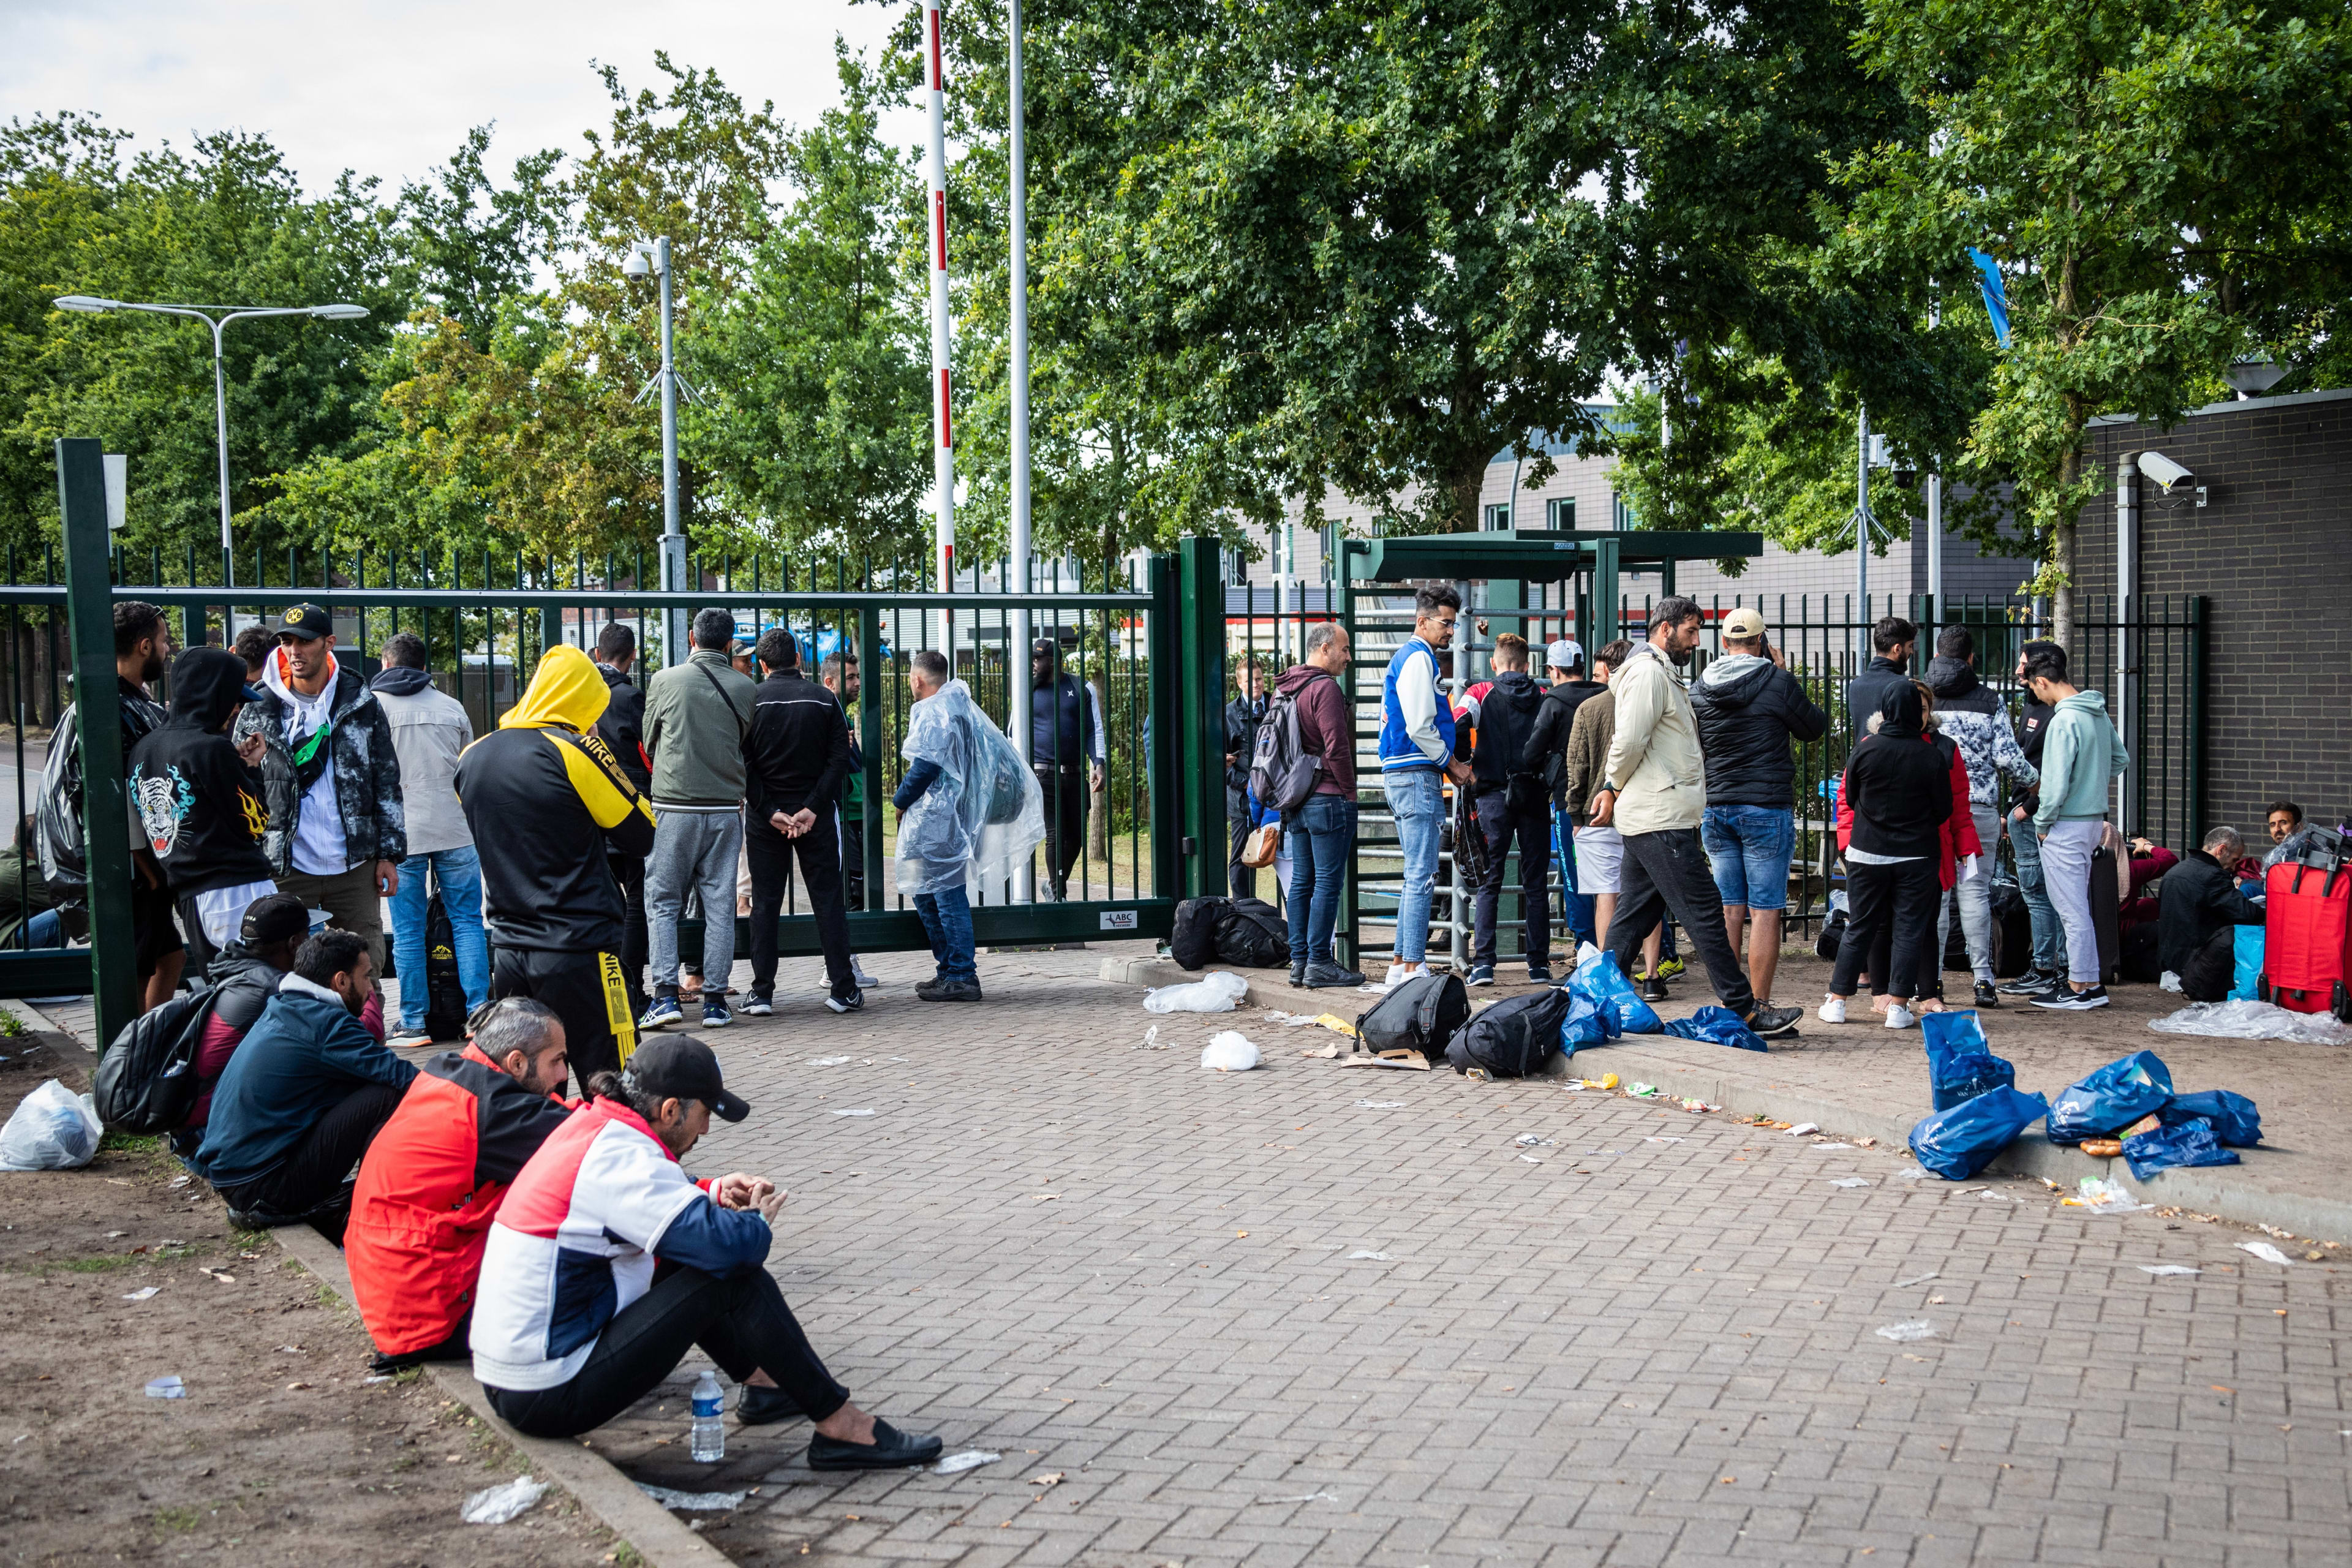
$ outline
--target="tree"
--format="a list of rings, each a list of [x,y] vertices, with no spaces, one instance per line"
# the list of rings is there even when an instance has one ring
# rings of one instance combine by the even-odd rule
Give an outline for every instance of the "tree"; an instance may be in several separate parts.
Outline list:
[[[2341,7],[2296,0],[2250,7],[2208,0],[2094,0],[2057,9],[2020,0],[1958,0],[1923,7],[1893,0],[1866,0],[1862,58],[1924,116],[1920,134],[1857,153],[1842,172],[1856,205],[1836,244],[1839,262],[1854,277],[1940,278],[1954,300],[1970,286],[1962,249],[1979,247],[2001,261],[2012,328],[1965,452],[1980,486],[2014,480],[2021,521],[2042,563],[2033,590],[2052,594],[2059,635],[2072,631],[2075,516],[2105,480],[2084,465],[2092,416],[2126,410],[2160,423],[2219,391],[2221,369],[2302,322],[2310,356],[2346,295],[2347,260],[2340,163],[2347,107],[2347,26]]]

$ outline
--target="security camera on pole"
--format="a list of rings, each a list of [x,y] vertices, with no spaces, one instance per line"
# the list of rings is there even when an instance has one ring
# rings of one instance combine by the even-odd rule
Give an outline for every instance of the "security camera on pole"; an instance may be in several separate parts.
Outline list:
[[[664,531],[659,543],[660,589],[668,594],[687,591],[687,542],[680,525],[677,479],[677,380],[673,350],[673,293],[669,238],[665,237],[634,243],[624,272],[635,279],[652,275],[658,279],[660,363],[656,383],[660,388]],[[664,662],[669,664],[683,663],[687,656],[687,616],[684,607],[672,606],[664,613]]]

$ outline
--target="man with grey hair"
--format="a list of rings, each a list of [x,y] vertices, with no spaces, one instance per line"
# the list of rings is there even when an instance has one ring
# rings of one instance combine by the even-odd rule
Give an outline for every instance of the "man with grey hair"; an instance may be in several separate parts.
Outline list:
[[[1335,621],[1313,625],[1305,637],[1304,662],[1285,671],[1276,682],[1275,701],[1295,707],[1302,752],[1321,759],[1313,791],[1282,821],[1292,868],[1286,893],[1292,984],[1311,988],[1351,987],[1365,983],[1359,970],[1338,963],[1332,945],[1345,879],[1359,827],[1353,707],[1340,683],[1351,662],[1351,646],[1348,629]]]
[[[475,1288],[489,1226],[514,1176],[570,1113],[560,1096],[568,1074],[565,1030],[551,1008],[534,999],[510,997],[489,1003],[472,1014],[470,1043],[461,1051],[443,1052],[425,1062],[362,1161],[344,1242],[354,1297],[377,1351],[373,1368],[382,1373],[425,1362],[465,1360]]]
[[[2182,994],[2194,1002],[2218,1002],[2229,998],[2235,970],[2235,927],[2264,924],[2265,910],[2237,890],[2236,869],[2246,852],[2242,837],[2233,826],[2219,826],[2207,832],[2201,848],[2194,849],[2164,876],[2158,914],[2158,944],[2162,969],[2178,976]]]
[[[656,837],[646,872],[646,900],[655,998],[639,1023],[644,1029],[662,1028],[686,1022],[678,999],[678,925],[689,889],[698,894],[704,920],[701,1025],[722,1027],[733,1020],[726,1003],[734,952],[734,915],[747,776],[745,744],[751,730],[757,688],[732,665],[735,622],[730,612],[712,606],[697,613],[692,625],[693,651],[688,660],[654,674],[646,686],[643,745],[651,763]]]

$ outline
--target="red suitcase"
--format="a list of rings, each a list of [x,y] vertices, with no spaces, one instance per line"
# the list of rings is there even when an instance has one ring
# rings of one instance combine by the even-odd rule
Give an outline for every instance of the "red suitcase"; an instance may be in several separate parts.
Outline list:
[[[2352,1023],[2352,991],[2347,991],[2347,979],[2352,979],[2352,868],[2347,867],[2339,849],[2310,851],[2296,860],[2269,867],[2265,876],[2266,912],[2263,972],[2257,987],[2260,997],[2294,1012],[2331,1014],[2340,1021]]]

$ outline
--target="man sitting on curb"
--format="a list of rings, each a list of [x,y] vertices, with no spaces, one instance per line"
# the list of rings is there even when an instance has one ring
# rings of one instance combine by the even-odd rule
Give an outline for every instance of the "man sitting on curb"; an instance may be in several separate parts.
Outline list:
[[[274,892],[251,903],[243,913],[238,938],[214,956],[208,967],[208,982],[216,987],[211,1012],[205,1020],[196,1054],[197,1098],[186,1121],[171,1135],[174,1152],[187,1158],[202,1144],[217,1084],[244,1037],[254,1026],[295,963],[298,951],[310,933],[310,912],[296,895]]]
[[[371,1036],[358,1019],[375,979],[367,939],[358,932],[330,930],[304,941],[289,974],[231,1058],[214,1095],[207,1131],[193,1163],[226,1202],[236,1223],[254,1229],[305,1218],[339,1246],[349,1214],[349,1173],[394,1110],[417,1070]]]
[[[344,1242],[355,1301],[378,1352],[372,1370],[385,1373],[423,1362],[464,1360],[475,1291],[489,1226],[515,1175],[570,1113],[560,1094],[568,1074],[564,1026],[545,1003],[512,996],[488,1004],[475,1014],[471,1038],[464,1050],[440,1053],[426,1063],[362,1160]]]
[[[815,1354],[764,1265],[785,1194],[762,1179],[737,1173],[697,1183],[678,1164],[718,1116],[740,1122],[751,1108],[725,1089],[716,1056],[698,1038],[676,1035],[647,1039],[619,1075],[600,1074],[588,1085],[594,1100],[573,1114],[523,1168],[491,1226],[471,1330],[475,1373],[500,1416],[529,1436],[569,1438],[609,1422],[669,1375],[690,1346],[698,1346],[745,1389],[738,1418],[754,1426],[803,1414],[816,1424],[807,1459],[814,1470],[898,1468],[929,1463],[941,1450],[938,1436],[908,1436],[855,1406]]]

